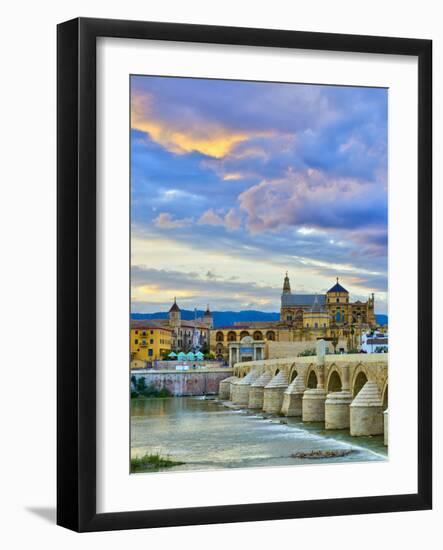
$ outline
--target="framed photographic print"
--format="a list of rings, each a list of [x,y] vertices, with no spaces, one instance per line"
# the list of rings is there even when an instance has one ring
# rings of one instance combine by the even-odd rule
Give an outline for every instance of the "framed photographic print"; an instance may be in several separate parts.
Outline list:
[[[58,26],[58,524],[77,531],[91,531],[428,509],[432,506],[431,377],[432,319],[431,273],[432,105],[432,44],[427,40],[81,18]]]

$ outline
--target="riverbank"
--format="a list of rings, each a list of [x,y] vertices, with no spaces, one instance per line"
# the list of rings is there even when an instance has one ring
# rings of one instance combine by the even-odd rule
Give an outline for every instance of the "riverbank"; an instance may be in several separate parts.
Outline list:
[[[146,454],[138,458],[138,456],[131,458],[131,473],[152,472],[162,470],[176,466],[182,465],[184,463],[179,461],[174,461],[163,457],[158,454]]]

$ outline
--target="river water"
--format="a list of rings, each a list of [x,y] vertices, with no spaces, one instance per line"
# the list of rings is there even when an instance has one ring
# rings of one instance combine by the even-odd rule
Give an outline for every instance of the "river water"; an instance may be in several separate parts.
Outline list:
[[[266,417],[262,414],[240,409],[228,408],[218,401],[195,397],[176,397],[161,399],[131,399],[131,456],[141,456],[146,453],[158,453],[173,460],[186,463],[166,470],[170,471],[257,467],[262,466],[280,466],[298,464],[355,461],[376,461],[387,459],[387,449],[383,444],[383,436],[363,437],[351,437],[348,430],[325,431],[322,423],[303,423],[297,418]],[[342,457],[315,459],[292,458],[290,454],[318,450],[338,450],[353,449],[352,454]]]

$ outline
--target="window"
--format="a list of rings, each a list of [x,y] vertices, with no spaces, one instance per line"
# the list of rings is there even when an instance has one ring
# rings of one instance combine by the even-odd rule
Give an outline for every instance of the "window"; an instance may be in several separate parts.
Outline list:
[[[151,330],[150,332],[151,336],[153,334],[153,330]]]
[[[135,334],[138,334],[138,330],[135,330]]]
[[[148,355],[151,356],[153,356],[153,350],[151,349],[148,350]]]
[[[339,303],[340,299],[339,301],[339,298],[336,298],[336,302]]]
[[[314,328],[318,328],[318,323],[315,323],[314,326]]]
[[[153,344],[154,342],[154,340],[152,339],[150,339],[150,344]]]
[[[138,343],[138,339],[135,339],[134,342],[136,346]]]

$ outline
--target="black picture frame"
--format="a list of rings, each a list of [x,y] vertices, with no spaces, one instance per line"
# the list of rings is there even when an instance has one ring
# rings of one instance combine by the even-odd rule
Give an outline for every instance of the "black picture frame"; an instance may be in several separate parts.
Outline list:
[[[57,59],[57,179],[58,183],[57,300],[57,454],[57,524],[79,532],[296,518],[431,509],[432,503],[432,209],[432,45],[431,40],[366,36],[167,23],[80,18],[57,25]],[[418,389],[418,490],[416,494],[235,505],[97,514],[96,507],[96,221],[96,43],[97,37],[106,37],[287,48],[416,56],[418,60]]]

